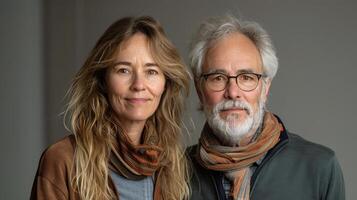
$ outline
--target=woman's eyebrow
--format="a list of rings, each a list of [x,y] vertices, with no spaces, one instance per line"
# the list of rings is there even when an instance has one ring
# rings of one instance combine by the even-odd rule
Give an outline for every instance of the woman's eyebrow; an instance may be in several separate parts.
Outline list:
[[[150,67],[158,67],[158,64],[154,63],[146,63],[145,66]]]
[[[127,61],[117,61],[119,62],[115,62],[113,65],[113,66],[122,65],[128,66],[132,66],[132,63]],[[158,67],[158,64],[149,62],[150,63],[147,63],[143,66],[150,67]]]
[[[132,64],[130,62],[126,61],[119,61],[117,62],[116,62],[112,65],[114,66],[121,65],[132,66]]]

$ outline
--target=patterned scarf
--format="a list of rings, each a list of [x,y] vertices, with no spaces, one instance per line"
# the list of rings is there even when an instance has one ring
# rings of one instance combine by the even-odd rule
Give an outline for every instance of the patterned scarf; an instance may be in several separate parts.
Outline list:
[[[211,129],[207,123],[206,123],[201,135],[199,142],[199,149],[197,159],[201,165],[207,169],[217,171],[221,171],[225,172],[226,176],[232,181],[232,185],[230,195],[235,199],[249,200],[250,184],[250,178],[251,176],[249,168],[250,166],[261,158],[273,147],[278,143],[280,134],[283,129],[282,125],[278,121],[276,117],[271,112],[266,112],[264,118],[262,131],[256,139],[247,145],[235,147],[223,146],[215,135],[213,134]]]
[[[149,176],[155,175],[154,200],[161,200],[161,193],[160,189],[161,187],[159,179],[161,170],[162,163],[161,154],[163,150],[159,145],[154,145],[156,140],[152,138],[147,141],[143,144],[137,145],[132,144],[130,138],[124,133],[120,133],[118,136],[116,149],[112,150],[109,163],[109,168],[118,174],[128,179],[133,180],[139,180],[145,178]]]

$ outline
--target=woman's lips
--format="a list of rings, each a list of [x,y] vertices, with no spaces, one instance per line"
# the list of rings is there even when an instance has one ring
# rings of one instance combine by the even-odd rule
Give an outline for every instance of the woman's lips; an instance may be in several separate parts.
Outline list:
[[[136,104],[142,104],[147,102],[148,101],[150,100],[146,98],[126,98],[126,99],[129,103]]]

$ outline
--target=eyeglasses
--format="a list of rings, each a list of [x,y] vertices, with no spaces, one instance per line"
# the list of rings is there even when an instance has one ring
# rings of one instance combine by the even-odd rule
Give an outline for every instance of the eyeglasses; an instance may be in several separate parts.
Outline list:
[[[217,72],[213,73],[210,73],[201,75],[201,79],[202,77],[204,78],[206,82],[205,83],[208,89],[212,90],[217,92],[226,89],[230,79],[233,78],[236,80],[236,83],[241,90],[246,91],[251,91],[255,89],[258,85],[260,78],[264,75],[250,72],[247,72],[241,73],[235,76],[229,76],[225,74],[221,73],[215,73]]]

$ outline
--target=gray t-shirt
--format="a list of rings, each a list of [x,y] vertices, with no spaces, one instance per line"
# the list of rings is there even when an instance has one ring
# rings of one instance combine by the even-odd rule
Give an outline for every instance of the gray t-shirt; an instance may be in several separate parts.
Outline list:
[[[150,176],[141,180],[130,180],[123,177],[110,170],[110,174],[116,188],[118,192],[120,200],[152,200],[153,198],[154,186],[154,182],[153,177]]]

